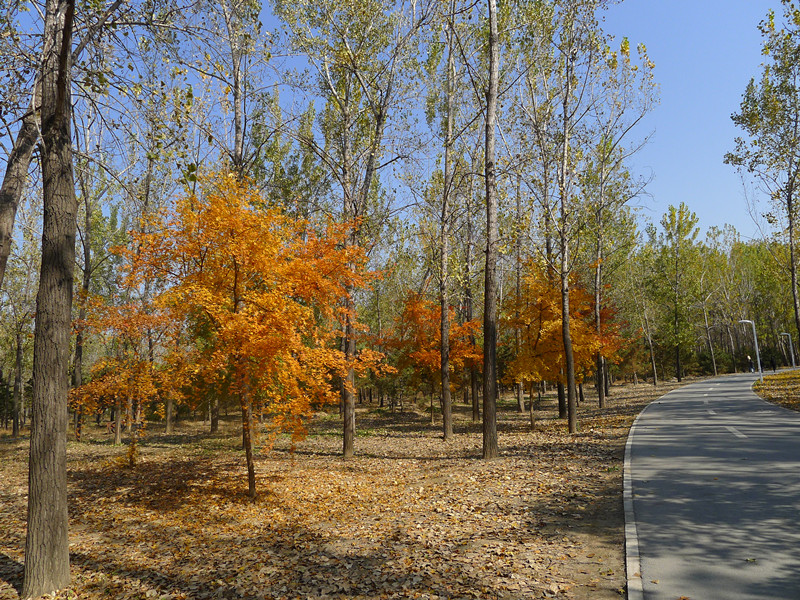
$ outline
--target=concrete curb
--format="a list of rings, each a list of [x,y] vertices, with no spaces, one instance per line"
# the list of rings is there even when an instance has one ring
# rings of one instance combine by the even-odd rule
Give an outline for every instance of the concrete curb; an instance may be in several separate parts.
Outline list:
[[[643,600],[644,596],[638,536],[633,503],[631,464],[631,449],[636,428],[640,418],[652,405],[663,400],[676,390],[672,390],[650,402],[636,417],[629,431],[626,442],[623,471],[623,498],[625,529],[625,543],[627,595],[627,600]]]
[[[631,465],[631,451],[633,439],[638,421],[650,405],[649,403],[637,416],[630,428],[626,442],[623,470],[623,501],[625,526],[624,530],[625,540],[626,570],[626,588],[628,600],[643,600],[644,595],[639,550],[638,535],[633,504]]]

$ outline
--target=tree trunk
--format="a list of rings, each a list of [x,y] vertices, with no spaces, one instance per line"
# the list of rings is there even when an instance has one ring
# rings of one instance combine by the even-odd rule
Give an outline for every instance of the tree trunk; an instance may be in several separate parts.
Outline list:
[[[219,394],[214,394],[211,404],[210,429],[211,433],[217,433],[219,430],[219,418],[220,414],[219,407]]]
[[[248,392],[244,389],[241,393],[241,403],[243,436],[243,443],[246,456],[246,460],[248,476],[248,495],[251,501],[255,501],[257,495],[256,490],[255,472],[252,441],[252,428],[253,424],[252,415],[252,409]]]
[[[738,372],[736,361],[736,349],[732,333],[731,332],[731,328],[726,324],[726,329],[728,334],[731,351],[732,365],[732,370],[734,374]]]
[[[355,422],[355,399],[354,395],[355,385],[355,372],[351,365],[348,369],[345,384],[343,388],[343,458],[352,458],[354,454]],[[355,338],[355,330],[350,316],[354,308],[352,300],[349,295],[346,302],[345,345],[345,357],[350,365],[355,356],[356,347]]]
[[[704,321],[705,325],[707,343],[709,350],[712,362],[714,376],[718,375],[715,356],[710,332],[710,327],[708,321],[708,317],[707,310],[705,304],[703,306]]]
[[[558,412],[559,418],[563,419],[567,418],[568,414],[566,397],[564,384],[558,381],[557,386]]]
[[[13,393],[12,424],[12,437],[16,439],[20,434],[20,409],[22,402],[22,378],[23,360],[22,333],[19,329],[16,333],[16,346],[15,371]]]
[[[521,280],[522,260],[521,251],[522,243],[521,226],[523,219],[521,201],[521,176],[518,172],[516,186],[516,227],[515,252],[516,256],[515,267],[515,316],[518,322],[520,315],[521,293]],[[524,402],[524,389],[522,379],[514,383],[515,385],[518,412],[523,413],[525,409]],[[518,357],[521,345],[520,334],[519,321],[514,330],[515,352]]]
[[[559,170],[560,221],[559,228],[560,263],[560,278],[562,321],[562,334],[566,372],[567,411],[568,427],[569,434],[577,431],[575,370],[570,328],[570,301],[569,294],[570,288],[569,277],[570,273],[569,260],[569,211],[567,205],[569,199],[567,186],[570,130],[569,123],[569,101],[571,93],[572,64],[574,59],[574,54],[567,58],[565,90],[562,105],[563,117],[562,130],[562,152]]]
[[[530,425],[532,430],[535,426],[535,413],[533,397],[534,397],[534,384],[531,382],[529,396],[530,394],[529,409]],[[537,394],[540,402],[540,386],[537,385]]]
[[[88,195],[84,189],[85,209],[85,220],[82,244],[83,250],[83,273],[78,321],[76,328],[75,348],[73,359],[72,386],[77,389],[82,385],[82,363],[84,340],[84,321],[86,317],[86,310],[85,305],[91,281],[91,213]],[[83,414],[82,406],[79,405],[76,412],[75,433],[77,442],[81,441],[82,420]]]
[[[66,454],[68,379],[77,210],[72,167],[71,129],[70,68],[74,0],[48,0],[46,6],[42,78],[42,168],[43,190],[42,260],[37,301],[34,346],[33,386],[27,530],[22,598],[33,598],[68,587],[70,580],[67,499]]]
[[[448,51],[446,85],[447,108],[446,121],[446,137],[444,147],[444,175],[440,221],[440,349],[440,372],[442,396],[443,434],[444,441],[448,441],[453,437],[452,414],[452,405],[449,368],[450,352],[449,334],[450,330],[449,319],[449,298],[448,294],[449,274],[448,268],[450,248],[449,243],[450,197],[453,179],[452,157],[454,98],[454,61],[452,43],[452,21],[453,15],[451,11],[450,17],[451,21],[447,31],[447,39]],[[450,10],[455,10],[452,2]]]
[[[472,287],[472,268],[474,241],[474,233],[472,223],[472,201],[474,197],[474,179],[470,177],[470,182],[469,191],[467,196],[466,219],[467,242],[465,252],[465,266],[466,270],[465,283],[465,306],[466,313],[465,317],[467,321],[471,321],[474,317]],[[473,365],[469,369],[471,399],[472,405],[472,422],[476,423],[481,419],[478,388],[478,369]],[[477,343],[474,335],[470,334],[470,343],[474,347]],[[474,162],[472,172],[476,170]]]
[[[790,182],[787,192],[787,210],[788,230],[790,257],[790,267],[791,285],[795,323],[798,333],[800,337],[800,300],[797,287],[798,283],[797,278],[796,249],[795,235],[794,233],[796,217],[794,209],[793,186]]]
[[[174,417],[173,413],[174,409],[174,401],[171,393],[167,393],[167,396],[165,402],[165,433],[169,434],[173,433],[173,429]]]
[[[114,419],[114,445],[121,445],[122,441],[121,432],[122,434],[122,405],[120,400],[118,399],[115,404]]]
[[[594,306],[595,326],[598,337],[602,334],[601,310],[602,304],[602,274],[603,252],[603,208],[605,185],[605,161],[602,162],[601,169],[599,199],[596,215],[597,227],[597,241],[595,255],[594,294]],[[604,379],[605,363],[601,349],[596,353],[598,408],[606,408]]]
[[[496,364],[496,352],[497,334],[496,329],[497,307],[496,303],[498,236],[497,214],[498,210],[495,166],[495,128],[499,73],[499,47],[496,5],[496,0],[488,0],[489,24],[489,83],[486,95],[485,150],[485,177],[487,216],[484,317],[483,422],[483,459],[493,459],[499,456],[496,416],[497,377]]]
[[[39,136],[39,129],[33,109],[24,117],[12,150],[8,157],[5,174],[0,191],[0,289],[2,287],[7,261],[11,251],[13,230],[18,204],[26,184],[33,149]],[[38,101],[34,98],[32,105]]]

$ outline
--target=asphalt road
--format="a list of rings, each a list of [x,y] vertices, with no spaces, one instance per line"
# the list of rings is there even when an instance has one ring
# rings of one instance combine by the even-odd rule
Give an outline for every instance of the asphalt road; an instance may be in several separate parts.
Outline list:
[[[756,377],[743,374],[712,379],[680,388],[651,403],[639,416],[629,436],[625,478],[626,488],[626,541],[628,556],[629,600],[705,600],[800,599],[800,414],[761,401],[750,389]]]

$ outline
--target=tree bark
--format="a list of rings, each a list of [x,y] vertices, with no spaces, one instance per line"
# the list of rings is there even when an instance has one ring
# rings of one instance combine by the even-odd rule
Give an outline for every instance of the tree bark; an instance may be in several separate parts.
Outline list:
[[[499,49],[496,0],[488,0],[489,24],[489,83],[486,95],[485,148],[485,177],[487,216],[487,234],[485,278],[484,322],[483,422],[483,458],[489,460],[499,456],[496,416],[497,377],[496,362],[497,276],[496,272],[498,247],[497,201],[495,153],[495,133],[499,72]]]
[[[246,460],[248,476],[248,496],[252,502],[257,498],[255,474],[252,440],[252,429],[253,425],[251,401],[247,390],[241,390],[241,403],[243,434],[243,443],[246,456]]]
[[[442,198],[442,209],[440,219],[440,370],[442,397],[443,429],[443,441],[448,441],[453,437],[452,414],[452,405],[449,368],[450,352],[449,300],[448,291],[449,277],[448,266],[450,249],[449,242],[450,196],[453,179],[452,157],[454,98],[454,61],[452,43],[452,22],[454,6],[451,2],[450,22],[447,31],[447,39],[448,51],[446,85],[447,108],[446,121],[446,135],[444,147],[444,176]]]
[[[565,390],[565,386],[562,382],[558,382],[556,386],[557,390],[558,410],[560,420],[567,418],[568,414],[566,396]]]
[[[788,230],[790,257],[790,272],[792,295],[795,324],[798,332],[798,336],[800,336],[800,297],[798,296],[797,281],[796,245],[795,240],[795,216],[793,192],[794,188],[791,180],[788,186],[786,203],[787,209]]]
[[[466,211],[467,215],[466,222],[467,240],[465,252],[465,265],[466,269],[465,284],[465,300],[466,320],[470,321],[474,318],[472,286],[472,269],[474,242],[474,232],[472,222],[472,201],[474,197],[474,179],[470,177],[470,183]],[[476,423],[481,419],[478,388],[478,370],[473,364],[469,370],[472,411],[472,422]],[[472,346],[476,346],[476,340],[474,335],[470,334],[470,342]],[[476,168],[474,163],[471,171],[475,172]]]
[[[172,396],[169,392],[165,401],[165,433],[170,435],[173,431],[173,425],[174,417],[173,413],[174,409],[174,401]]]
[[[13,393],[12,422],[12,437],[16,439],[20,434],[20,409],[22,402],[22,377],[23,359],[22,332],[18,329],[16,333],[16,341],[15,374],[14,380]]]
[[[120,399],[117,399],[115,404],[114,417],[114,445],[121,445],[122,441],[122,403]]]
[[[84,327],[83,323],[86,318],[86,311],[85,304],[89,291],[92,271],[91,262],[91,208],[87,190],[83,189],[83,193],[85,205],[85,219],[82,243],[83,255],[83,273],[80,302],[73,360],[72,381],[72,388],[79,388],[82,384],[83,353],[84,339]],[[81,436],[83,412],[82,406],[78,406],[76,416],[75,431],[76,441],[81,441]]]
[[[42,161],[43,193],[42,258],[35,324],[31,437],[29,472],[28,524],[25,553],[23,598],[34,598],[68,587],[70,579],[67,500],[66,456],[68,379],[77,208],[72,167],[70,73],[72,30],[75,5],[74,0],[48,0],[46,4],[42,80]]]
[[[217,433],[219,430],[219,395],[215,393],[213,399],[211,400],[210,421],[210,429],[211,433]]]
[[[519,320],[520,314],[521,297],[522,241],[521,224],[523,219],[521,201],[521,176],[518,172],[516,184],[516,228],[515,251],[516,256],[515,267],[515,317],[517,320],[517,325],[514,330],[515,352],[518,357],[521,345]],[[515,384],[515,390],[517,401],[517,408],[520,413],[523,413],[525,409],[524,402],[524,391],[523,382],[520,378]]]
[[[602,272],[603,250],[603,222],[602,217],[604,189],[605,169],[605,163],[601,167],[600,198],[596,216],[598,229],[596,250],[595,257],[595,271],[594,284],[595,304],[594,309],[595,315],[595,327],[599,337],[602,333],[601,310],[602,304]],[[598,408],[605,408],[606,403],[604,379],[605,375],[605,361],[601,350],[596,353],[596,369],[598,400]]]
[[[11,251],[13,230],[18,205],[27,181],[28,172],[34,147],[39,137],[39,129],[33,110],[24,117],[12,150],[8,157],[6,169],[0,192],[0,289],[2,287],[7,261]]]
[[[570,56],[567,60],[565,92],[562,104],[563,115],[562,132],[562,153],[559,174],[560,215],[559,235],[560,249],[560,271],[562,322],[562,334],[566,372],[567,411],[568,427],[569,433],[577,433],[576,387],[574,361],[570,328],[570,301],[569,296],[570,286],[569,277],[570,273],[569,260],[569,221],[567,179],[567,171],[569,152],[569,100],[571,92],[572,65],[574,57]]]

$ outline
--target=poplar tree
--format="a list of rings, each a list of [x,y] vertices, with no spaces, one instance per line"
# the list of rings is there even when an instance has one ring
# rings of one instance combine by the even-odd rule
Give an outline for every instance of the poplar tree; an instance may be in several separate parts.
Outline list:
[[[746,135],[735,139],[735,150],[726,154],[725,161],[755,180],[760,191],[767,197],[774,208],[767,213],[768,221],[784,230],[789,247],[788,268],[790,273],[795,325],[800,334],[800,299],[797,288],[797,228],[798,210],[796,197],[800,174],[800,63],[797,59],[800,49],[800,11],[791,0],[783,0],[783,26],[778,21],[772,9],[758,26],[763,39],[762,53],[765,57],[760,77],[751,79],[746,88],[741,101],[739,112],[731,115],[734,122]]]
[[[28,514],[22,598],[34,598],[66,587],[70,582],[68,529],[66,452],[68,379],[77,206],[73,177],[71,132],[72,110],[70,88],[71,81],[72,37],[75,8],[75,0],[47,0],[45,14],[42,77],[42,162],[44,213],[42,240],[42,255],[34,337],[33,391],[29,475]]]

